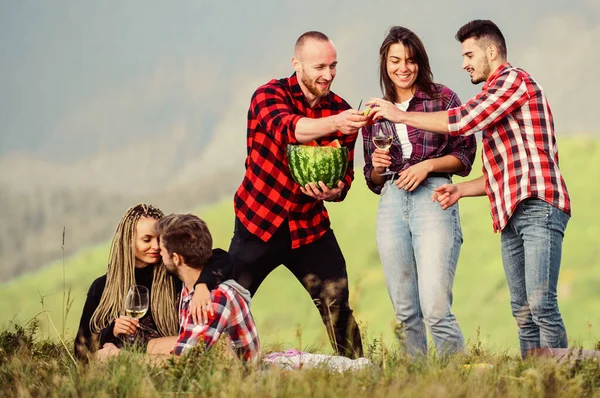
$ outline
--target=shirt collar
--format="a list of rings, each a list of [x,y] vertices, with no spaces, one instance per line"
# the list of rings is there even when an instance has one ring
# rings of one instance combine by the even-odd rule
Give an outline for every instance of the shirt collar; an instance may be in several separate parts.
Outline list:
[[[486,90],[490,85],[492,81],[493,81],[502,73],[507,69],[511,67],[513,67],[509,64],[511,63],[505,62],[496,69],[488,78],[482,88],[482,90]]]
[[[303,92],[299,84],[296,72],[294,72],[289,79],[289,83],[290,89],[292,96],[298,99],[303,100],[307,102]],[[314,109],[322,107],[327,107],[330,102],[330,97],[332,94],[331,90],[327,96],[321,98],[319,102],[315,105]]]
[[[193,297],[194,293],[194,289],[192,289],[190,290],[185,284],[181,293],[182,301],[185,302],[191,301],[191,300]]]

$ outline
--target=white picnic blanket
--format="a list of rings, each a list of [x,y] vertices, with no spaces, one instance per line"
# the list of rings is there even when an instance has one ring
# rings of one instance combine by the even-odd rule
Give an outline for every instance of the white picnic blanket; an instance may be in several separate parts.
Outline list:
[[[322,354],[316,354],[304,352],[293,349],[289,349],[284,352],[274,352],[269,354],[263,359],[263,363],[277,365],[286,369],[321,368],[325,368],[330,371],[335,371],[339,372],[359,370],[367,367],[372,366],[372,362],[366,358],[351,359],[347,357]]]

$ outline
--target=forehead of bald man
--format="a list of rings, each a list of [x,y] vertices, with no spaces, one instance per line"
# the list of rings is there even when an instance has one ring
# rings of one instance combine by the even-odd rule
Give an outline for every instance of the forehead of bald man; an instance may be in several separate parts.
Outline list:
[[[323,33],[319,31],[309,31],[302,34],[297,40],[295,44],[294,52],[294,56],[298,57],[301,54],[306,43],[324,42],[325,43],[330,42],[329,37]]]
[[[307,39],[299,46],[295,50],[294,56],[300,60],[310,59],[323,56],[331,56],[336,57],[337,52],[335,46],[331,40],[323,40]]]

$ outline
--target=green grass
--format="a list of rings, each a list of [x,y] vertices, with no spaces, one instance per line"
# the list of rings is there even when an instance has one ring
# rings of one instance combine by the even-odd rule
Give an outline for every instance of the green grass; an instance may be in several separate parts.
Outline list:
[[[0,332],[0,396],[13,397],[45,396],[102,397],[226,396],[295,397],[299,396],[340,397],[388,396],[401,397],[425,396],[446,397],[552,397],[597,396],[600,392],[600,363],[594,360],[568,361],[558,363],[551,359],[529,359],[525,361],[508,356],[490,354],[478,343],[470,345],[466,355],[442,359],[431,357],[426,360],[412,360],[399,356],[396,350],[376,342],[368,345],[367,356],[373,364],[359,371],[342,373],[328,372],[324,367],[292,371],[265,365],[243,365],[237,359],[225,356],[215,349],[206,355],[197,350],[183,357],[170,359],[164,363],[152,363],[142,354],[127,351],[105,363],[93,362],[87,365],[73,363],[59,344],[34,337],[35,324],[30,327]],[[465,368],[465,364],[481,364],[486,367]]]
[[[600,272],[600,244],[600,212],[595,205],[600,192],[596,170],[600,162],[600,140],[576,137],[559,140],[562,168],[573,203],[573,215],[566,232],[559,288],[559,303],[572,344],[591,348],[600,338]],[[493,353],[516,353],[518,345],[515,323],[510,313],[509,297],[501,263],[499,235],[492,232],[487,198],[462,199],[460,206],[464,240],[455,281],[454,296],[454,311],[467,339],[475,339],[479,328],[481,342]],[[351,288],[351,304],[368,341],[381,340],[388,345],[394,341],[392,324],[394,317],[375,243],[375,220],[378,198],[366,188],[362,174],[358,170],[355,182],[347,199],[341,204],[328,204],[333,227],[346,258]],[[325,353],[331,352],[321,320],[308,295],[285,268],[279,267],[263,284],[253,300],[252,308],[263,344],[274,348],[298,347],[301,340],[303,349],[309,347]],[[63,303],[63,262],[58,261],[34,274],[28,274],[0,286],[0,330],[11,328],[10,321],[23,324],[42,311],[42,302],[60,332]],[[66,328],[69,339],[74,335],[88,287],[94,279],[105,272],[108,255],[108,243],[79,252],[65,261],[66,285],[74,301],[67,318]],[[232,199],[195,211],[206,220],[214,236],[215,246],[227,248],[232,235],[233,225]],[[40,317],[40,333],[51,336],[55,334],[44,318]],[[470,178],[478,177],[480,168],[477,164]]]

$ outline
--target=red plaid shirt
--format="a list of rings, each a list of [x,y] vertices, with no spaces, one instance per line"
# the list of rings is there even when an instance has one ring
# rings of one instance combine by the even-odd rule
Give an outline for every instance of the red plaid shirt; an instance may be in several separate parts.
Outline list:
[[[462,106],[449,110],[449,130],[451,135],[466,135],[481,131],[483,144],[482,157],[486,191],[490,201],[494,231],[501,231],[505,227],[520,201],[530,197],[536,197],[549,203],[569,214],[571,210],[569,196],[558,165],[558,154],[551,111],[542,89],[528,73],[505,62],[488,79],[483,87],[482,92]]]
[[[224,332],[231,340],[238,355],[245,360],[257,359],[260,354],[260,345],[255,324],[247,302],[229,280],[222,283],[215,289],[211,291],[212,306],[215,312],[214,316],[209,315],[209,322],[205,325],[198,325],[194,324],[192,316],[189,311],[189,306],[194,294],[194,290],[190,290],[185,286],[182,292],[179,309],[180,323],[180,331],[179,336],[172,350],[173,354],[180,355],[197,345],[202,339],[206,345],[206,349],[210,349]],[[241,287],[234,282],[237,288]]]
[[[397,135],[395,124],[385,120],[380,123],[388,123],[394,134],[394,138],[390,153],[392,164],[389,168],[394,171],[400,172],[416,164],[428,159],[438,158],[447,155],[452,155],[461,161],[465,168],[454,173],[464,177],[470,173],[476,152],[476,142],[475,137],[450,137],[446,135],[437,134],[407,126],[408,138],[412,146],[412,153],[408,159],[403,159],[401,144]],[[407,111],[426,112],[434,112],[447,110],[461,105],[460,99],[452,90],[440,84],[436,84],[436,91],[440,97],[433,98],[424,92],[417,90],[410,102]],[[362,128],[365,165],[363,170],[368,187],[379,195],[384,185],[376,185],[371,178],[371,173],[373,168],[371,157],[376,148],[372,140],[372,124]]]
[[[330,226],[330,221],[323,201],[314,199],[301,193],[299,185],[294,182],[289,171],[287,156],[287,144],[298,144],[295,135],[295,125],[302,117],[321,118],[337,114],[351,108],[342,98],[331,92],[312,108],[307,103],[295,74],[288,78],[271,81],[257,89],[252,97],[248,113],[246,174],[234,197],[235,214],[249,231],[264,241],[268,241],[286,218],[288,219],[293,249],[312,242],[323,236]],[[343,192],[335,201],[341,201],[345,197],[354,177],[353,164],[355,143],[357,135],[345,135],[339,131],[316,140],[319,145],[324,145],[336,139],[344,146],[348,148],[348,168],[343,181],[345,185]]]

